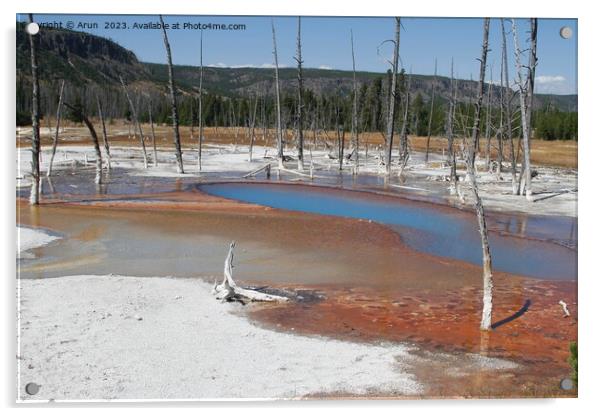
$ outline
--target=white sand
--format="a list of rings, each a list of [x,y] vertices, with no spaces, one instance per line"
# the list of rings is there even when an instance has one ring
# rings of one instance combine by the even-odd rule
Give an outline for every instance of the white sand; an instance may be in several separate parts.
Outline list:
[[[192,398],[291,398],[317,392],[342,391],[361,394],[372,390],[410,394],[418,393],[421,388],[412,375],[404,372],[404,360],[410,356],[405,346],[373,346],[300,336],[262,329],[231,313],[246,306],[217,302],[210,294],[210,285],[197,279],[141,278],[102,276],[76,276],[45,280],[21,280],[21,384],[33,381],[42,386],[39,394],[31,399]]]
[[[295,335],[293,328],[287,333],[268,330],[253,325],[246,318],[232,314],[250,306],[218,302],[210,294],[210,285],[198,279],[142,278],[115,276],[74,276],[52,279],[19,281],[21,297],[21,326],[19,360],[19,392],[31,381],[42,386],[36,396],[23,395],[22,400],[138,399],[269,398],[295,398],[314,393],[391,393],[401,395],[419,394],[424,387],[412,373],[412,364],[419,361],[411,352],[413,347],[400,344],[362,344]],[[511,362],[467,354],[463,357],[469,365],[484,369],[515,367]]]
[[[35,229],[17,226],[17,259],[26,258],[32,258],[33,254],[28,252],[28,251],[38,247],[44,246],[56,240],[60,239],[60,237],[51,235],[48,233],[40,229]]]

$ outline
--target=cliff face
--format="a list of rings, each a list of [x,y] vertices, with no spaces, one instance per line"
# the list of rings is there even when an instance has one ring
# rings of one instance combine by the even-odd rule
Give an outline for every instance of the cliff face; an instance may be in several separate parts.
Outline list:
[[[40,78],[45,81],[51,81],[55,79],[64,79],[76,85],[84,85],[91,82],[98,84],[118,84],[120,75],[127,79],[138,80],[149,80],[150,76],[144,65],[139,62],[134,53],[107,39],[85,33],[59,29],[45,28],[36,36],[38,44]],[[29,76],[29,43],[25,31],[19,26],[17,32],[16,44],[17,64],[17,75]]]

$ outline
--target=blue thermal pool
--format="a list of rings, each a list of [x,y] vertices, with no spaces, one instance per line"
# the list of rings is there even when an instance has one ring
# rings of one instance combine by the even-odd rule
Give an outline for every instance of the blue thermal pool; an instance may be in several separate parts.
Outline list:
[[[452,258],[480,265],[482,252],[476,217],[472,212],[394,197],[381,197],[366,193],[307,186],[236,183],[198,185],[199,190],[212,195],[277,208],[319,214],[370,220],[387,225],[399,233],[405,244],[418,251],[444,257]],[[489,234],[493,264],[495,270],[550,280],[575,280],[577,275],[577,250],[555,243],[559,241],[576,241],[576,219],[564,217],[549,217],[501,214],[488,215]]]

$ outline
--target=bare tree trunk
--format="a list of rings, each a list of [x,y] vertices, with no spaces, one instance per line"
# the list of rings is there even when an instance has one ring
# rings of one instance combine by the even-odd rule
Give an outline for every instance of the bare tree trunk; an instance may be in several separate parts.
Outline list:
[[[34,35],[29,34],[32,81],[32,142],[32,146],[31,150],[32,154],[31,170],[32,180],[32,184],[30,194],[30,205],[39,205],[40,187],[40,124],[40,98],[38,74],[38,66],[36,52],[36,41]],[[33,24],[33,15],[29,13],[29,22]]]
[[[279,79],[279,73],[277,52],[276,33],[273,20],[272,21],[273,49],[274,58],[275,66],[275,80],[276,102],[276,107],[277,115],[276,113],[277,129],[277,150],[278,154],[277,157],[280,169],[284,167],[283,142],[281,120],[280,92]]]
[[[254,131],[255,131],[256,116],[258,101],[258,94],[256,94],[255,99],[252,116],[250,120],[249,137],[250,142],[249,149],[249,162],[252,162],[253,148],[255,139],[255,135]]]
[[[200,173],[202,166],[202,151],[203,133],[202,98],[203,70],[203,34],[201,30],[200,43],[200,65],[199,88],[199,107],[198,112],[199,130],[198,153],[198,169]]]
[[[402,172],[407,163],[409,157],[408,148],[408,123],[410,100],[411,74],[409,74],[408,79],[406,83],[406,88],[404,108],[404,112],[400,136],[399,158],[401,165]]]
[[[337,122],[337,135],[338,150],[338,154],[339,170],[341,171],[343,168],[344,152],[344,148],[345,132]],[[337,117],[337,121],[338,121],[338,115]]]
[[[428,126],[428,132],[426,146],[425,165],[428,163],[430,147],[430,143],[432,130],[432,121],[434,108],[435,88],[435,83],[437,75],[437,60],[435,60],[435,68],[433,81],[431,87],[431,102],[429,115]]]
[[[100,149],[99,140],[95,129],[92,123],[89,119],[85,113],[83,109],[74,107],[65,101],[65,106],[69,108],[77,117],[82,119],[84,123],[87,127],[90,133],[93,142],[96,158],[95,164],[96,169],[95,184],[102,184],[102,157]]]
[[[482,103],[484,92],[484,84],[486,65],[486,61],[488,50],[488,41],[490,20],[486,17],[484,25],[484,29],[483,46],[481,58],[478,60],[481,62],[478,87],[477,98],[475,105],[475,111],[472,132],[472,146],[469,154],[470,160],[467,162],[474,167],[477,152],[478,150],[478,139],[480,135],[480,123],[481,119]]]
[[[103,111],[101,104],[100,99],[97,94],[96,98],[99,116],[101,124],[102,131],[103,137],[103,143],[107,156],[107,169],[110,170],[111,168],[111,159],[109,143]]]
[[[537,31],[537,19],[531,19],[531,30],[530,37],[531,41],[528,73],[526,83],[523,82],[522,67],[520,58],[521,52],[519,45],[515,19],[512,19],[512,28],[514,39],[516,68],[519,84],[520,99],[523,143],[523,163],[521,169],[521,183],[524,179],[524,192],[528,200],[532,199],[531,178],[530,155],[531,117],[532,110],[535,68],[537,60],[536,55]],[[519,193],[523,194],[523,189],[519,189]]]
[[[485,120],[486,126],[485,124],[486,150],[486,164],[488,171],[490,168],[490,163],[491,141],[491,111],[492,91],[492,87],[493,69],[491,66],[490,71],[490,81],[488,85],[487,95],[486,114]],[[498,154],[501,154],[501,149],[500,147]]]
[[[354,151],[354,172],[353,170],[354,175],[358,174],[359,168],[359,143],[358,120],[358,102],[357,85],[356,74],[355,59],[354,46],[353,31],[351,31],[351,51],[352,57],[353,79],[353,104],[352,127],[352,136]]]
[[[531,25],[530,38],[530,47],[529,70],[527,82],[526,111],[527,117],[526,124],[528,131],[523,137],[524,141],[525,177],[525,193],[528,200],[532,200],[531,173],[530,150],[532,112],[533,108],[534,93],[535,71],[537,63],[537,42],[538,20],[535,18],[531,18],[530,21]]]
[[[136,135],[136,128],[137,128],[140,139],[143,154],[144,166],[145,169],[148,168],[148,161],[144,139],[144,136],[140,125],[138,116],[136,108],[132,101],[125,83],[121,76],[119,78],[127,100],[129,104],[132,116],[132,120],[134,124],[134,131]]]
[[[154,124],[152,114],[152,101],[149,100],[148,107],[149,121],[151,129],[151,135],[153,148],[154,156],[154,165],[158,167],[158,158],[157,154],[156,137],[154,128]]]
[[[62,80],[59,94],[59,98],[56,115],[56,125],[55,134],[53,140],[52,150],[50,160],[47,171],[47,177],[50,177],[51,175],[53,163],[57,147],[59,134],[61,115],[63,101],[64,87],[66,81]]]
[[[454,141],[454,130],[455,108],[456,106],[454,88],[454,63],[452,57],[451,67],[449,101],[446,128],[448,147],[447,163],[450,165],[450,180],[454,194],[458,194],[457,180],[456,163]]]
[[[389,103],[387,127],[387,145],[385,165],[387,176],[390,175],[391,167],[392,151],[394,135],[394,128],[396,112],[396,84],[398,71],[399,51],[400,29],[400,17],[395,17],[396,24],[394,44],[393,59],[392,65],[393,69],[391,80],[389,95]]]
[[[301,17],[298,17],[298,25],[297,48],[297,55],[295,59],[298,67],[298,96],[297,119],[298,138],[297,142],[298,150],[298,170],[304,170],[304,160],[303,149],[304,145],[303,128],[303,80],[302,69],[301,40]]]
[[[177,105],[176,91],[174,83],[173,67],[171,54],[171,50],[164,22],[162,16],[159,16],[161,24],[166,52],[168,64],[169,87],[171,98],[172,116],[172,120],[174,132],[174,140],[178,172],[182,174],[184,173],[179,128],[179,119]]]
[[[480,329],[484,331],[491,331],[493,283],[492,265],[487,228],[483,206],[478,192],[476,176],[475,161],[476,146],[479,139],[481,110],[482,103],[484,92],[484,83],[488,46],[490,19],[484,18],[482,54],[480,61],[480,75],[478,87],[477,98],[475,105],[475,114],[472,132],[472,147],[469,162],[467,166],[471,182],[473,194],[481,239],[483,263],[483,308]]]
[[[502,69],[503,75],[501,80],[502,84],[502,111],[505,116],[506,132],[506,136],[510,143],[510,152],[511,168],[513,193],[518,194],[519,185],[517,185],[516,176],[516,161],[514,149],[511,107],[511,96],[512,92],[510,88],[507,52],[506,32],[505,29],[504,18],[501,18],[502,44]]]

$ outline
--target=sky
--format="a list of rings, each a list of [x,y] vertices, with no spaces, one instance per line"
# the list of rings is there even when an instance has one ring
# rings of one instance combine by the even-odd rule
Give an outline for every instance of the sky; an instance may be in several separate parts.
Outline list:
[[[165,23],[171,26],[168,32],[174,64],[199,65],[201,30],[195,24],[225,25],[223,29],[207,28],[203,30],[203,60],[205,65],[235,67],[240,66],[273,67],[271,21],[276,28],[279,66],[295,66],[297,27],[298,17],[212,16],[164,16]],[[391,66],[392,43],[386,41],[394,38],[395,22],[392,17],[321,17],[307,16],[301,18],[302,52],[305,67],[351,70],[352,66],[350,37],[353,30],[356,70],[384,72]],[[477,79],[482,39],[483,20],[470,18],[403,18],[400,39],[400,61],[406,71],[418,74],[433,74],[436,60],[439,74],[449,76],[452,57],[456,78]],[[538,64],[536,70],[536,93],[577,94],[577,52],[578,24],[576,19],[540,19],[538,34]],[[142,62],[166,63],[161,29],[134,28],[134,24],[159,23],[158,16],[128,15],[35,15],[35,20],[41,23],[60,23],[66,28],[71,21],[75,29],[108,38],[133,51]],[[487,79],[493,70],[493,82],[499,82],[501,55],[501,19],[491,19]],[[529,22],[525,19],[516,19],[521,49],[527,49]],[[514,72],[514,47],[510,21],[506,21],[506,26],[511,79]],[[561,27],[572,28],[572,36],[567,39],[560,36]],[[528,57],[526,53],[521,57],[523,65],[527,63]],[[24,15],[17,15],[18,20],[25,20]]]

